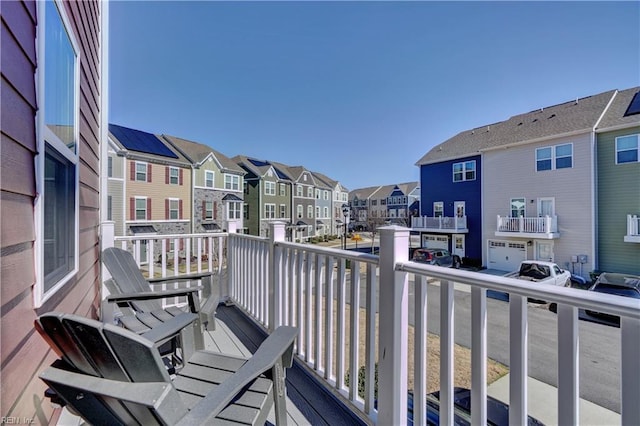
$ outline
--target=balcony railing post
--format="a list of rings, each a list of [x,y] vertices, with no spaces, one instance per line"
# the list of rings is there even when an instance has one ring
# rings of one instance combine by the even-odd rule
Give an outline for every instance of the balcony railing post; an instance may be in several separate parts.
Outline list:
[[[228,234],[226,246],[226,278],[224,281],[221,276],[219,288],[220,292],[220,301],[227,303],[230,301],[231,297],[233,280],[234,280],[234,271],[238,260],[233,256],[237,253],[234,249],[233,243],[231,235],[237,233],[237,221],[233,220],[228,220],[226,226],[226,230]],[[220,265],[223,261],[223,254],[221,251],[218,255],[218,261]]]
[[[378,395],[378,424],[392,425],[402,425],[407,423],[407,362],[408,340],[408,274],[404,272],[396,272],[395,267],[397,262],[404,262],[408,261],[409,241],[409,229],[396,226],[380,227],[380,288],[379,300],[384,302],[379,304],[379,345],[378,362],[379,372]]]
[[[101,250],[115,246],[115,222],[111,221],[106,221],[101,223]],[[101,287],[101,308],[100,317],[103,322],[113,323],[115,315],[115,309],[113,304],[107,303],[105,299],[110,294],[104,284]],[[105,266],[101,264],[101,269],[102,283],[111,278],[111,276]]]
[[[280,221],[269,222],[270,231],[269,234],[269,259],[267,267],[269,280],[268,285],[268,328],[270,333],[282,324],[282,277],[282,252],[281,248],[276,247],[276,242],[285,242],[285,223]]]

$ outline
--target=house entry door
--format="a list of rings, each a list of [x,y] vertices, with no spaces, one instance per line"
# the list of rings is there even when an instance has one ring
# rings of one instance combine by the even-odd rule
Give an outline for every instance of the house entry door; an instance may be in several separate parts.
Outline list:
[[[554,208],[554,198],[540,198],[538,201],[538,217],[550,216],[551,217],[555,215]]]
[[[461,259],[465,257],[465,235],[453,235],[452,253],[459,256]]]

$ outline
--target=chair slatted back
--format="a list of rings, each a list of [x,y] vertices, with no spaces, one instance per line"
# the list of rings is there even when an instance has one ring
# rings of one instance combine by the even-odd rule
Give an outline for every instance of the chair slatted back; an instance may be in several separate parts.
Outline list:
[[[132,254],[127,251],[114,247],[110,247],[102,251],[102,261],[112,276],[112,280],[121,293],[131,293],[148,292],[152,290],[148,282],[142,274]],[[150,312],[163,309],[159,301],[137,301],[130,303],[137,312]]]
[[[86,374],[124,382],[171,382],[170,378],[161,359],[159,352],[152,342],[134,333],[123,328],[78,316],[69,314],[49,313],[41,316],[36,322],[36,327],[59,355],[72,366]]]

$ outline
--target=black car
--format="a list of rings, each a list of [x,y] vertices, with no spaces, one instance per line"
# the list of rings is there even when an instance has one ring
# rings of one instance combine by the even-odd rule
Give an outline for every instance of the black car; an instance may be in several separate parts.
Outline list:
[[[465,426],[471,424],[471,390],[464,388],[454,387],[454,425]],[[487,395],[487,425],[504,426],[509,425],[509,406],[498,400]],[[427,425],[439,425],[439,392],[437,391],[427,395]],[[413,394],[409,392],[408,399],[408,425],[413,426]],[[530,426],[543,426],[544,424],[535,418],[528,416],[527,424]]]
[[[595,282],[588,290],[600,293],[640,299],[640,276],[617,273],[606,273],[606,272],[599,275]],[[620,321],[618,316],[587,310],[586,313],[590,315],[604,318],[615,321]]]

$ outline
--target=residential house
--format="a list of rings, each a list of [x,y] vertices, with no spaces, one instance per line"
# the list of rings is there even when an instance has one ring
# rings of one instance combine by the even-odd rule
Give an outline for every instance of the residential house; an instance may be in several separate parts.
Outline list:
[[[179,234],[192,232],[191,216],[192,206],[191,199],[192,175],[191,162],[177,150],[154,134],[113,124],[109,125],[111,145],[117,147],[116,155],[125,158],[123,187],[124,225],[114,220],[116,232],[119,228],[124,231],[123,235],[160,234]],[[142,243],[140,257],[149,261],[146,245]],[[153,254],[154,258],[160,253],[161,247],[155,247]],[[185,249],[183,247],[170,247],[169,251]],[[114,219],[122,216],[118,215]]]
[[[410,226],[410,212],[409,208],[412,203],[410,200],[409,194],[413,193],[419,186],[419,182],[410,182],[393,185],[392,189],[387,197],[386,203],[387,211],[386,217],[392,221],[403,226]]]
[[[290,177],[278,167],[267,161],[259,160],[242,155],[231,158],[247,173],[244,177],[244,226],[247,234],[262,236],[268,236],[270,221],[279,220],[290,223],[292,219],[291,188],[292,182]],[[294,233],[293,229],[289,226],[288,233]]]
[[[292,178],[292,206],[293,210],[292,225],[295,225],[293,240],[305,241],[316,235],[317,225],[315,208],[316,204],[315,195],[316,181],[311,172],[302,166],[296,166],[292,167],[279,163],[274,163],[288,175]]]
[[[379,205],[378,200],[372,200],[372,198],[381,187],[379,185],[370,187],[355,189],[349,192],[349,199],[350,217],[354,224],[354,226],[366,226],[369,219],[375,217],[380,217],[382,209],[386,211],[386,196],[383,201],[384,207]],[[372,213],[375,209],[376,213]]]
[[[522,259],[535,259],[553,261],[577,274],[588,277],[588,273],[596,267],[596,220],[595,129],[599,124],[606,109],[614,96],[614,90],[517,115],[505,121],[488,127],[486,143],[481,149],[483,173],[483,240],[486,244],[485,263],[490,269],[515,270]]]
[[[106,153],[108,100],[107,73],[108,3],[96,1],[2,1],[0,10],[2,31],[0,72],[2,153],[0,175],[1,258],[2,283],[0,287],[2,302],[0,344],[2,356],[0,393],[3,423],[56,424],[58,415],[43,395],[46,387],[37,374],[58,357],[34,329],[33,324],[38,315],[50,311],[63,311],[94,318],[99,316],[101,275],[100,256],[100,236],[106,198],[106,181],[100,179],[106,172]]]
[[[420,241],[421,247],[446,249],[459,256],[466,264],[479,266],[483,264],[482,203],[482,162],[478,151],[488,139],[487,126],[462,132],[442,143],[437,145],[424,155],[416,164],[420,169],[420,216],[412,219],[412,229],[420,232]]]
[[[311,173],[316,184],[315,191],[315,206],[316,228],[316,236],[326,236],[331,235],[331,231],[334,227],[332,221],[332,191],[333,189],[331,185],[321,178],[319,174]]]
[[[330,215],[331,227],[329,233],[331,235],[341,235],[344,231],[344,217],[343,210],[344,206],[348,206],[348,189],[343,186],[340,182],[334,180],[319,172],[312,172],[315,177],[328,185],[331,189],[331,200]]]
[[[243,180],[246,173],[239,165],[228,157],[206,145],[169,135],[162,135],[162,138],[192,163],[192,221],[194,233],[221,231],[225,229],[225,223],[230,220],[237,221],[237,230],[242,230],[244,202],[243,203],[244,187]]]
[[[597,169],[597,259],[596,268],[602,271],[619,272],[640,275],[640,190],[640,87],[619,91],[596,129]]]

